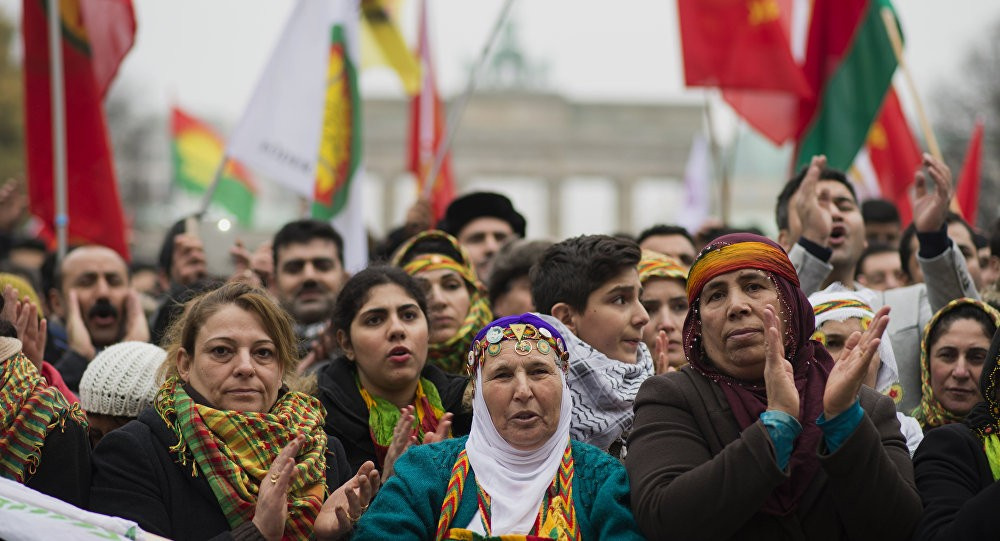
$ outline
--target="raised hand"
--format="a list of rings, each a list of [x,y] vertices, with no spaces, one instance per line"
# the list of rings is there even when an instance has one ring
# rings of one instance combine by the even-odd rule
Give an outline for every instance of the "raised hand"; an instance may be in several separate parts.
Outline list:
[[[76,291],[70,289],[67,294],[66,325],[67,336],[69,348],[76,353],[89,361],[93,359],[96,354],[96,350],[85,324]]]
[[[126,323],[123,341],[129,341],[150,342],[150,337],[149,327],[138,292],[133,289],[130,289],[127,296],[125,305],[124,316]]]
[[[382,478],[383,483],[393,474],[393,465],[396,459],[411,445],[416,443],[416,436],[412,434],[412,429],[415,408],[411,405],[405,407],[400,410],[400,417],[394,429],[392,442],[389,445],[383,465]]]
[[[424,438],[422,443],[426,444],[439,442],[449,438],[449,433],[452,425],[453,413],[445,413],[440,420],[434,432],[425,433]]]
[[[298,435],[294,440],[284,447],[272,463],[270,468],[265,478],[261,480],[254,515],[253,522],[264,538],[268,540],[280,540],[283,536],[287,515],[288,490],[296,473],[295,466],[295,459],[305,441],[304,435]]]
[[[361,467],[353,478],[333,492],[324,503],[314,523],[314,536],[321,541],[337,540],[351,531],[357,521],[367,509],[370,502],[380,487],[380,475],[371,461],[367,461]]]
[[[819,190],[818,185],[822,169],[826,167],[826,156],[813,156],[805,176],[794,197],[796,211],[800,221],[801,232],[797,235],[791,230],[793,243],[800,236],[821,246],[827,246],[833,224],[831,207],[832,203],[831,196],[827,190]]]
[[[950,169],[942,162],[925,153],[921,167],[915,174],[915,182],[916,198],[913,205],[913,223],[917,232],[938,232],[945,223],[953,193],[953,185]],[[926,185],[928,173],[935,186],[935,191],[928,192]]]
[[[47,320],[39,318],[38,309],[26,295],[23,300],[16,302],[16,318],[13,322],[22,345],[22,353],[30,360],[37,370],[41,372],[47,336]]]
[[[670,365],[667,353],[669,344],[669,338],[665,330],[659,330],[655,342],[655,349],[653,357],[654,370],[655,374],[661,374],[676,371],[676,369]]]
[[[767,409],[782,411],[800,421],[800,398],[794,382],[794,373],[792,365],[784,356],[784,346],[777,316],[774,307],[769,304],[764,311],[765,339],[765,364],[764,375],[768,404]]]
[[[828,378],[823,399],[825,419],[830,419],[847,410],[854,402],[873,360],[888,322],[889,307],[885,306],[877,311],[867,330],[863,332],[854,332],[848,339]]]
[[[329,323],[320,333],[317,338],[310,343],[310,350],[302,359],[296,368],[296,374],[302,375],[318,362],[328,358],[331,353],[336,350],[336,339],[330,329]]]

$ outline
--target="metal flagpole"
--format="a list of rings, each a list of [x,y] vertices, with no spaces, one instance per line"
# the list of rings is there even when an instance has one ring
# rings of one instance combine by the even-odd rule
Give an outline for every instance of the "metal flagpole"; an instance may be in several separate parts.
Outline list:
[[[65,257],[67,249],[67,234],[69,219],[67,212],[67,180],[64,83],[59,0],[48,0],[48,30],[50,61],[50,91],[52,115],[53,163],[53,173],[55,197],[55,225],[57,237],[57,254],[60,261]]]
[[[437,150],[433,164],[425,181],[422,195],[424,199],[429,199],[435,185],[446,154],[449,150],[452,143],[463,113],[469,99],[474,90],[480,71],[485,64],[494,43],[512,7],[514,0],[506,0],[506,1],[482,50],[479,59],[474,66],[464,91],[448,116],[444,140]]]

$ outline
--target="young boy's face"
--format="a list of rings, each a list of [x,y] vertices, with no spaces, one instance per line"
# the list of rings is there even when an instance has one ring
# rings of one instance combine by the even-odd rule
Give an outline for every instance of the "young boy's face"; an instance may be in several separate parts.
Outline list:
[[[637,361],[637,351],[642,340],[643,328],[649,321],[649,315],[640,302],[641,285],[637,270],[633,267],[628,267],[589,294],[584,312],[572,312],[570,329],[581,339],[609,358],[623,362],[633,364]]]

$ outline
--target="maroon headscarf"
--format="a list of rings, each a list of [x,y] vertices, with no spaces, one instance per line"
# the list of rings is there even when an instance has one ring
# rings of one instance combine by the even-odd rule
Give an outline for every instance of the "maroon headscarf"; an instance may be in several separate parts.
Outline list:
[[[738,379],[722,372],[706,355],[701,341],[700,296],[704,285],[716,276],[741,269],[757,269],[766,273],[776,286],[781,306],[779,315],[785,326],[784,346],[786,357],[793,366],[795,385],[799,393],[801,433],[796,440],[790,461],[790,478],[774,490],[760,510],[769,514],[783,516],[792,513],[820,467],[817,450],[823,434],[815,422],[823,411],[823,396],[827,379],[834,362],[824,347],[810,338],[815,330],[815,320],[811,304],[799,285],[797,274],[782,248],[771,240],[754,234],[739,233],[719,237],[704,248],[690,269],[688,290],[691,306],[684,325],[683,344],[685,353],[692,366],[720,386],[742,431],[755,422],[768,406],[764,380],[749,381]]]

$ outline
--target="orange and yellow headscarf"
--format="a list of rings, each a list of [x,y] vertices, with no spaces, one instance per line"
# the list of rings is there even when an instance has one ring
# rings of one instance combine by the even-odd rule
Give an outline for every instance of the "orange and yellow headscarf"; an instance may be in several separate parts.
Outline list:
[[[637,266],[640,282],[644,284],[651,278],[670,278],[679,280],[684,283],[687,279],[688,273],[687,269],[683,266],[675,259],[655,251],[647,250],[643,250],[640,261]]]
[[[784,278],[795,287],[799,287],[799,280],[795,269],[782,248],[774,243],[749,240],[731,243],[721,243],[718,239],[703,250],[688,272],[687,287],[688,300],[692,307],[706,284],[713,278],[722,274],[742,269],[753,268],[773,273]]]

